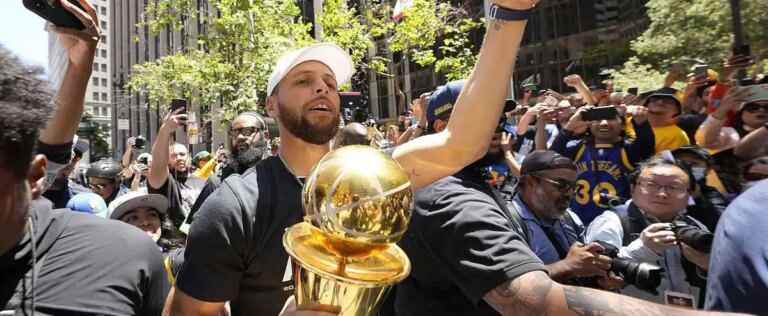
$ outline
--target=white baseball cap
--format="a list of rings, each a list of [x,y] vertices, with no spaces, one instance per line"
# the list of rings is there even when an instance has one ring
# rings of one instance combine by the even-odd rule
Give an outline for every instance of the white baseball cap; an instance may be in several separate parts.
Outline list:
[[[169,206],[168,200],[165,196],[158,194],[150,194],[139,191],[133,191],[120,196],[109,204],[109,219],[119,219],[129,212],[140,207],[148,207],[156,210],[161,214],[166,214]]]
[[[274,89],[279,83],[293,68],[302,63],[308,61],[317,61],[322,63],[329,67],[334,74],[338,85],[343,85],[349,81],[354,72],[354,65],[350,56],[345,50],[333,43],[320,43],[289,52],[281,56],[268,80],[267,92],[267,96],[272,95]]]

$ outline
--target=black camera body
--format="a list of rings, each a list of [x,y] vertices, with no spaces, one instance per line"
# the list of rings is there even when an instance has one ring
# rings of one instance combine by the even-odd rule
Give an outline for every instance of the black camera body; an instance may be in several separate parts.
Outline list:
[[[697,226],[689,224],[682,220],[675,220],[670,225],[670,229],[675,233],[677,240],[688,245],[695,250],[706,253],[710,253],[714,239],[714,234],[704,230]]]
[[[135,136],[133,148],[138,149],[144,149],[146,145],[146,138],[145,138],[142,136],[137,136],[136,138]]]
[[[641,262],[636,262],[626,259],[618,258],[619,249],[611,244],[601,241],[595,241],[605,249],[602,254],[612,259],[610,271],[622,277],[625,283],[633,285],[640,289],[658,296],[657,289],[661,283],[662,273],[665,271],[660,267],[652,264]]]

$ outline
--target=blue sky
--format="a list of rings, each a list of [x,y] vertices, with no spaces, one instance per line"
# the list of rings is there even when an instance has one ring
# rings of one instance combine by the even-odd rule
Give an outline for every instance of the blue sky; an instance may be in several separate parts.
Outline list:
[[[47,69],[47,58],[48,54],[47,49],[47,33],[44,29],[44,20],[26,9],[22,4],[22,0],[0,0],[0,44],[13,52],[25,62],[29,64],[35,64],[43,66]]]

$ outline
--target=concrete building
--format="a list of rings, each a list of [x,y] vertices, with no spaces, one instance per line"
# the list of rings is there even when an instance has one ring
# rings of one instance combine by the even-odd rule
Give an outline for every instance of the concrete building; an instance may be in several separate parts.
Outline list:
[[[125,86],[129,79],[134,65],[152,61],[197,45],[196,36],[207,31],[208,24],[199,22],[204,19],[186,19],[182,21],[184,27],[177,31],[167,28],[155,36],[150,33],[148,26],[139,26],[147,6],[151,0],[109,0],[109,8],[112,24],[108,34],[113,39],[110,43],[111,49],[111,68],[113,111],[113,133],[112,140],[116,157],[124,152],[126,140],[130,137],[142,135],[148,140],[146,151],[150,151],[162,119],[159,108],[167,105],[150,105],[147,97],[136,91],[125,90]],[[223,142],[223,135],[213,132],[213,139],[203,137],[207,143],[191,146],[190,151],[195,152],[204,149],[212,143],[219,144]],[[212,13],[206,0],[196,1],[199,15],[204,16]],[[179,129],[176,134],[178,140],[182,142],[187,138],[183,129]],[[196,105],[191,105],[188,111],[197,111]]]
[[[110,43],[111,38],[109,34],[110,28],[109,10],[110,4],[108,0],[90,0],[98,15],[102,32],[101,40],[97,45],[96,55],[94,60],[92,73],[85,97],[85,112],[92,116],[94,122],[106,128],[107,131],[111,131],[113,111],[111,86]],[[67,55],[60,43],[58,37],[55,33],[49,33],[48,44],[49,56],[48,61],[49,79],[55,88],[59,88],[67,67]],[[106,140],[110,145],[111,132],[106,132]]]

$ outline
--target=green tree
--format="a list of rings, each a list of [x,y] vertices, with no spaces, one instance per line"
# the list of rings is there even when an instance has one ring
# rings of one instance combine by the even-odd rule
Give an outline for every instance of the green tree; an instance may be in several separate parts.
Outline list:
[[[99,159],[111,157],[109,147],[109,143],[106,136],[110,129],[106,125],[95,122],[91,114],[89,113],[84,113],[81,118],[77,136],[90,142],[90,153],[91,161],[95,161]]]
[[[730,53],[732,45],[732,32],[731,9],[728,0],[681,0],[677,1],[659,0],[649,0],[647,4],[649,18],[651,22],[648,29],[636,40],[632,44],[632,49],[640,55],[643,61],[655,64],[680,60],[684,58],[695,58],[703,60],[714,66],[721,63]],[[744,31],[755,53],[762,56],[768,55],[768,35],[765,31],[765,25],[768,25],[768,1],[762,0],[741,0]]]

